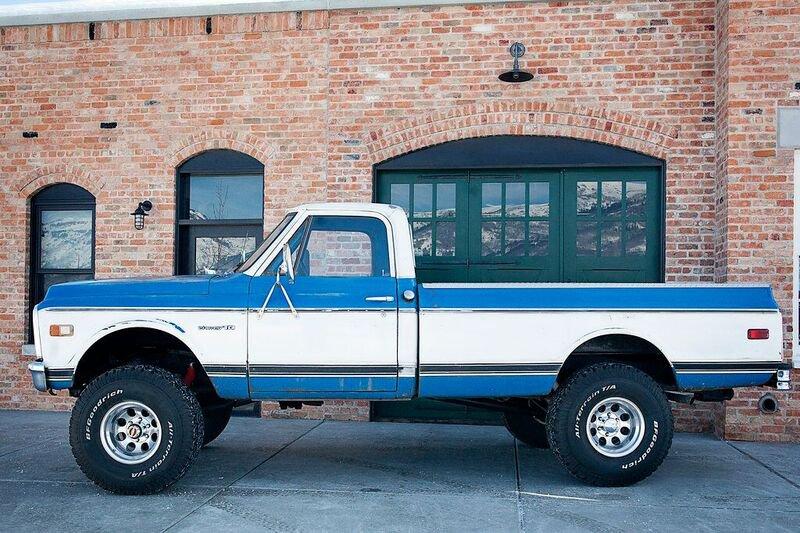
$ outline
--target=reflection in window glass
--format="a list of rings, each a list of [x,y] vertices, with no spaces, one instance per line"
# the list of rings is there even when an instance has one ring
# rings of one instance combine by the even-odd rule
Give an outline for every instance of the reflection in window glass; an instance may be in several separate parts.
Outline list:
[[[408,184],[392,184],[390,190],[390,203],[403,208],[407,216],[409,212],[410,203],[409,190],[410,188]]]
[[[413,222],[413,230],[414,250],[416,256],[432,256],[432,222]]]
[[[597,203],[597,182],[577,182],[577,214],[595,214]]]
[[[533,182],[529,184],[529,216],[534,217],[549,217],[549,183],[545,182]]]
[[[505,248],[504,253],[508,256],[524,256],[527,248],[525,238],[525,221],[511,221],[505,223]]]
[[[501,215],[502,203],[502,183],[482,183],[481,202],[481,212],[483,216],[492,217]]]
[[[44,293],[53,285],[57,284],[77,281],[90,280],[94,279],[94,275],[90,273],[80,274],[50,273],[52,274],[42,274],[43,282],[42,290]]]
[[[214,176],[192,175],[189,180],[189,219],[199,220],[261,219],[263,208],[263,179],[262,175]]]
[[[529,224],[529,250],[531,256],[547,256],[549,253],[549,222],[545,221],[531,221]]]
[[[481,256],[495,256],[500,254],[501,248],[501,222],[483,222],[481,225]]]
[[[645,222],[631,222],[626,225],[626,255],[646,255],[646,239]]]
[[[436,213],[437,217],[455,217],[456,213],[456,185],[453,183],[443,183],[441,184],[437,184],[436,191],[436,202],[437,206]]]
[[[596,255],[597,249],[597,223],[593,221],[578,221],[577,225],[576,246],[577,256],[592,256]]]
[[[92,210],[46,210],[41,212],[40,269],[88,269],[92,267]]]
[[[621,228],[619,222],[614,222],[612,223],[603,223],[601,231],[601,256],[621,256]]]
[[[414,195],[413,202],[414,216],[422,218],[430,218],[432,214],[432,204],[433,184],[414,184]]]
[[[525,183],[506,183],[506,206],[505,215],[508,217],[525,217],[526,198]]]
[[[612,216],[620,216],[622,209],[622,181],[604,181],[601,186],[602,188],[602,195],[601,212],[603,216],[611,217]]]
[[[308,276],[325,277],[367,277],[372,275],[372,244],[368,234],[355,231],[320,230],[314,229],[310,233],[305,249],[309,257],[302,262],[308,265]]]
[[[647,186],[646,182],[638,182],[632,181],[626,183],[627,216],[642,216],[645,214],[645,210],[647,191]]]
[[[195,239],[195,274],[217,274],[231,271],[251,253],[256,249],[256,241],[255,237],[200,237]]]
[[[455,222],[437,222],[436,227],[436,239],[435,256],[455,256],[455,242],[456,226]]]

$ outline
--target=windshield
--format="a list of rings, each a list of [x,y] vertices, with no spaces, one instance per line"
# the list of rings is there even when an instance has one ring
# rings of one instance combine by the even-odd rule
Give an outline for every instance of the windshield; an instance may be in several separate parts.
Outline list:
[[[270,233],[256,250],[250,255],[248,259],[235,269],[235,272],[242,272],[248,270],[255,262],[273,243],[293,219],[296,215],[296,213],[288,213],[281,221]]]

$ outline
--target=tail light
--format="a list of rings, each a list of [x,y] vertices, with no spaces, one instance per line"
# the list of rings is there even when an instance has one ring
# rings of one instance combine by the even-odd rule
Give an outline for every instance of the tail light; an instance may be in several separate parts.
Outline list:
[[[769,329],[747,329],[747,338],[750,340],[760,340],[769,339]]]

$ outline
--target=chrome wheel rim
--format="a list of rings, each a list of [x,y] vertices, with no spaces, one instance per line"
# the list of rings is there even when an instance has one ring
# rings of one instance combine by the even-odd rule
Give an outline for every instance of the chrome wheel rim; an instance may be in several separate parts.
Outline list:
[[[627,455],[636,449],[643,440],[645,424],[641,410],[634,403],[627,399],[619,397],[612,397],[600,401],[589,412],[586,424],[586,432],[590,443],[595,450],[606,457],[621,457]]]
[[[144,404],[136,401],[126,401],[115,405],[105,414],[101,423],[101,442],[104,449],[114,460],[124,464],[139,464],[151,458],[156,452],[161,441],[161,424],[154,411]]]

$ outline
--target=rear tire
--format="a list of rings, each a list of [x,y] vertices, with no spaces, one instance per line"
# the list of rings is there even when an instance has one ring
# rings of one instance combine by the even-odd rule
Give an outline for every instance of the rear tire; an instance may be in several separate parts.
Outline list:
[[[503,418],[505,425],[510,434],[518,440],[531,447],[535,448],[544,449],[549,448],[549,444],[546,431],[546,426],[535,419],[531,413],[519,412],[505,412]]]
[[[104,489],[118,494],[152,494],[162,491],[182,477],[197,458],[203,442],[204,426],[202,410],[194,393],[175,375],[161,368],[145,365],[133,365],[113,369],[99,376],[89,383],[75,403],[70,421],[70,443],[73,454],[80,468],[88,478]]]
[[[216,439],[226,428],[231,418],[233,407],[232,403],[211,405],[203,407],[203,412],[205,429],[204,434],[203,446],[207,445]]]
[[[623,486],[633,484],[644,479],[654,472],[663,461],[670,449],[673,432],[673,419],[669,403],[661,387],[649,376],[636,368],[618,363],[601,363],[584,368],[568,379],[564,386],[558,389],[548,409],[547,430],[551,449],[564,467],[575,477],[589,484],[599,486]]]

